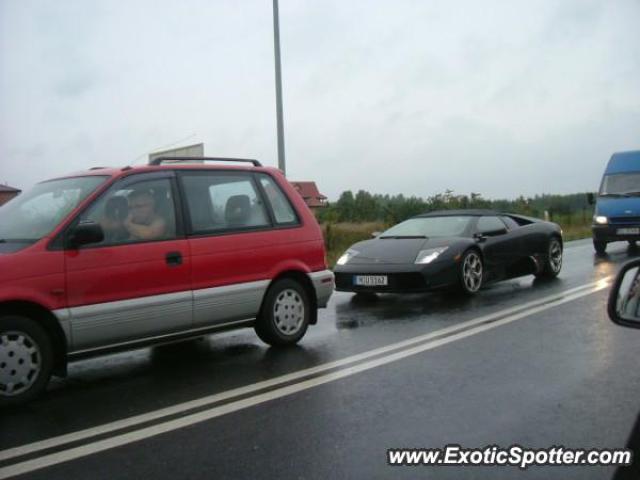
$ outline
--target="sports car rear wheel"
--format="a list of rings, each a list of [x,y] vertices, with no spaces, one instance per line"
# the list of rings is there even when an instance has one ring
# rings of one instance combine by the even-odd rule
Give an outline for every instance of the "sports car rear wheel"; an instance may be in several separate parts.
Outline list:
[[[483,279],[483,263],[479,253],[475,250],[468,250],[463,256],[460,263],[460,286],[463,292],[467,294],[474,294],[481,288]]]

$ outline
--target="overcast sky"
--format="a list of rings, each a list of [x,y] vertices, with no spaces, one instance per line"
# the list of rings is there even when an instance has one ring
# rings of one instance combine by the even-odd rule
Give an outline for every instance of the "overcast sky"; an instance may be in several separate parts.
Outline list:
[[[640,0],[475,1],[392,0],[280,0],[286,155],[290,180],[313,180],[333,200],[345,189],[424,196],[451,189],[459,193],[479,192],[490,198],[546,193],[570,193],[597,189],[602,170],[612,152],[640,148]],[[204,141],[207,155],[257,158],[269,165],[277,165],[271,0],[71,1],[0,1],[0,182],[23,188],[43,179],[94,166],[143,163],[150,150]]]

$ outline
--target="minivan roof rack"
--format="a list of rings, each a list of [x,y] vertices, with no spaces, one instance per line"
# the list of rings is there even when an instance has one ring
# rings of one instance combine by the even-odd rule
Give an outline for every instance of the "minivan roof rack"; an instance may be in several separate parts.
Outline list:
[[[164,162],[197,161],[209,161],[232,162],[251,163],[257,167],[261,167],[262,165],[258,160],[252,159],[231,158],[217,157],[188,157],[162,156],[164,157],[153,158],[149,163],[149,165],[156,166],[160,165]]]

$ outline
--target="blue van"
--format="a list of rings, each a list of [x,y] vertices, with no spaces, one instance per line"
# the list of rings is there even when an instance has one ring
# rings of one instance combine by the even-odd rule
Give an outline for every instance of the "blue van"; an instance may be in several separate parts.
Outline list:
[[[592,227],[594,247],[597,253],[604,254],[608,243],[616,241],[628,241],[631,245],[635,245],[635,241],[640,239],[640,150],[634,151],[614,153],[608,163],[602,179],[595,208]]]

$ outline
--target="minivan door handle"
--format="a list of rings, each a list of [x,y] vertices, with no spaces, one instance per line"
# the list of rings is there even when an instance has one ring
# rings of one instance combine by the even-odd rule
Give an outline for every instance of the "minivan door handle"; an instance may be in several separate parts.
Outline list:
[[[167,265],[172,266],[177,266],[182,264],[182,254],[179,252],[170,252],[166,254],[166,261]]]

